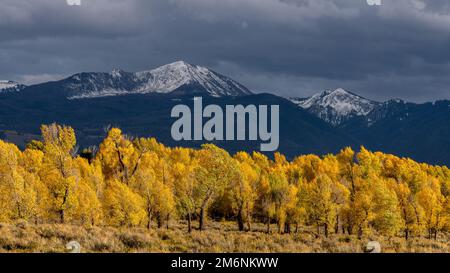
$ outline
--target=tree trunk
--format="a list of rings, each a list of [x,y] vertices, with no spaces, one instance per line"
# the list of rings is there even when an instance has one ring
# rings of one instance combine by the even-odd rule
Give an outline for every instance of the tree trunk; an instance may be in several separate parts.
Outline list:
[[[348,235],[352,235],[353,231],[353,226],[349,224],[347,227],[347,229]]]
[[[166,217],[166,229],[168,230],[169,229],[169,225],[170,215],[169,212]]]
[[[19,203],[17,203],[17,208],[19,219],[22,219],[22,212],[21,207]]]
[[[192,231],[191,221],[192,221],[191,217],[191,213],[189,211],[188,216],[188,233],[191,233]]]
[[[203,206],[200,211],[199,224],[199,229],[200,231],[204,230],[205,214],[205,209]]]
[[[65,193],[63,198],[62,207],[64,207],[67,201],[69,193],[69,188],[66,188]],[[62,209],[60,211],[60,220],[63,225],[65,222],[65,211],[66,210]]]
[[[242,209],[239,209],[239,211],[237,215],[237,217],[238,227],[239,231],[243,231],[244,229],[244,224],[242,212]]]
[[[407,229],[405,229],[405,240],[408,240],[409,238],[409,230]]]
[[[63,224],[65,223],[65,212],[62,208],[59,212],[60,214],[60,223]]]
[[[291,227],[290,223],[285,223],[285,226],[284,231],[286,234],[290,234],[291,232]]]
[[[251,222],[252,220],[251,215],[248,209],[247,212],[247,227],[248,231],[251,231]]]
[[[337,235],[339,232],[339,216],[337,213],[336,217],[335,232]]]
[[[147,223],[147,229],[150,229],[151,228],[151,224],[152,212],[151,206],[147,206],[147,218],[148,216]]]
[[[268,217],[267,222],[267,231],[265,231],[269,234],[271,232],[270,229],[270,217]]]
[[[159,230],[162,226],[163,224],[163,222],[162,217],[160,213],[158,213],[156,219],[157,217],[156,221],[157,219],[157,226]]]
[[[328,224],[324,224],[324,228],[325,236],[327,239],[329,234],[328,233]]]

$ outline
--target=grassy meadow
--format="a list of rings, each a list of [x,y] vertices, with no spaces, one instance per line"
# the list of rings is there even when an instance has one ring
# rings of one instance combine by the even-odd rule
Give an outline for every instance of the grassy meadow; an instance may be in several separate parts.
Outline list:
[[[186,230],[186,223],[171,223],[170,229],[153,227],[149,230],[145,228],[87,227],[80,226],[56,224],[31,225],[24,222],[19,222],[15,224],[0,224],[0,252],[27,253],[60,253],[69,252],[64,245],[73,240],[80,243],[82,253],[201,253],[219,252],[232,253],[240,252],[249,253],[276,253],[280,252],[299,253],[362,253],[366,243],[371,240],[378,240],[382,246],[382,252],[389,253],[409,253],[413,252],[428,253],[450,253],[449,234],[441,234],[436,240],[423,237],[410,238],[407,242],[404,238],[394,237],[387,237],[374,235],[360,239],[356,236],[333,234],[328,237],[319,234],[312,228],[299,228],[298,233],[280,234],[274,232],[267,234],[264,225],[255,225],[254,230],[249,232],[238,232],[235,222],[216,222],[210,221],[206,230],[202,231],[194,230],[189,234]]]

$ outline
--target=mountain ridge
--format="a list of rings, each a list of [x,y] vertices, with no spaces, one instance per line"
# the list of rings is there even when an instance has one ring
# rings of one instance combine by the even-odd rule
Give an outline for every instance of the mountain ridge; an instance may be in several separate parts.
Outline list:
[[[37,89],[42,86],[44,89],[46,85],[60,85],[59,87],[65,94],[67,99],[80,99],[135,94],[160,93],[165,94],[175,92],[185,92],[195,94],[206,94],[214,97],[229,96],[241,96],[253,94],[250,90],[241,84],[234,80],[205,67],[190,64],[183,61],[179,61],[161,66],[154,69],[138,72],[128,72],[119,69],[115,69],[109,73],[101,72],[84,72],[75,74],[59,81],[51,82],[30,86],[31,89]]]
[[[254,94],[245,87],[231,79],[207,69],[181,62],[151,70],[134,73],[116,69],[109,73],[79,73],[62,80],[12,89],[20,84],[3,81],[5,87],[19,92],[0,92],[0,137],[20,145],[22,149],[32,137],[38,135],[41,124],[47,124],[55,122],[72,126],[76,129],[80,145],[98,145],[104,134],[102,128],[109,125],[121,127],[125,133],[136,136],[156,137],[170,146],[184,145],[197,147],[205,142],[192,142],[180,143],[174,142],[170,135],[170,128],[174,121],[170,113],[173,106],[182,103],[190,105],[194,96],[204,96],[204,104],[213,103],[221,106],[230,105],[280,105],[280,151],[290,157],[308,153],[323,154],[334,153],[347,146],[355,148],[362,144],[369,149],[409,157],[422,162],[450,165],[450,101],[443,100],[432,103],[416,104],[396,99],[383,102],[373,101],[342,89],[330,90],[308,98],[287,99],[271,94]],[[232,152],[245,149],[249,151],[258,149],[259,144],[238,141],[217,143]],[[104,87],[113,87],[113,92]],[[228,86],[237,88],[230,91]]]
[[[333,90],[326,90],[307,98],[290,98],[291,101],[299,106],[334,126],[338,126],[347,121],[355,117],[366,116],[372,111],[381,105],[381,103],[367,99],[363,97],[350,92],[341,88]]]

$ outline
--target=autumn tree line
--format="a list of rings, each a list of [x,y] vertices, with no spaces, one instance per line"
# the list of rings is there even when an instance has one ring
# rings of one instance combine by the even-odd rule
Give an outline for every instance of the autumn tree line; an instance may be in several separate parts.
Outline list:
[[[210,144],[203,145],[201,149],[179,148],[169,148],[151,138],[130,138],[123,134],[120,129],[112,128],[98,148],[76,153],[76,137],[72,128],[55,124],[41,126],[42,141],[32,141],[23,152],[15,145],[0,140],[0,222],[27,221],[34,224],[47,223],[124,227],[160,227],[169,228],[169,220],[186,220],[188,233],[195,228],[203,231],[206,219],[220,217],[236,221],[239,231],[252,230],[252,223],[264,223],[268,232],[292,233],[297,231],[299,226],[314,226],[320,234],[327,236],[332,233],[363,235],[373,232],[388,236],[425,236],[436,238],[439,232],[447,232],[450,227],[450,170],[446,167],[421,164],[412,160],[378,152],[374,153],[363,148],[357,153],[347,147],[337,154],[320,157],[315,155],[304,155],[289,161],[281,154],[276,153],[273,160],[258,152],[251,153],[240,152],[232,156],[224,150]]]

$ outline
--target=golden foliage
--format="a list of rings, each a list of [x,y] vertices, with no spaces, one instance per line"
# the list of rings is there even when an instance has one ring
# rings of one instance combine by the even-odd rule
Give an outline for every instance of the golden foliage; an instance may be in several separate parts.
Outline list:
[[[431,239],[450,229],[450,170],[446,167],[421,164],[412,160],[378,152],[373,153],[363,147],[357,154],[350,148],[346,148],[336,155],[317,156],[313,155],[300,156],[290,161],[277,152],[272,160],[260,153],[239,152],[232,157],[224,150],[208,143],[197,150],[185,148],[168,148],[153,139],[133,139],[123,135],[120,129],[112,128],[101,144],[98,153],[85,158],[76,153],[76,140],[74,130],[70,127],[53,124],[42,126],[42,141],[34,141],[22,152],[15,145],[0,141],[0,222],[27,221],[31,223],[65,223],[88,226],[141,227],[151,228],[153,221],[160,227],[175,219],[188,221],[188,230],[192,231],[191,220],[199,220],[199,230],[204,230],[207,216],[220,217],[236,221],[239,230],[252,230],[252,224],[265,225],[267,233],[271,231],[271,225],[275,223],[279,233],[289,233],[301,226],[315,227],[317,235],[347,234],[361,237],[376,234],[406,237],[426,235]]]

